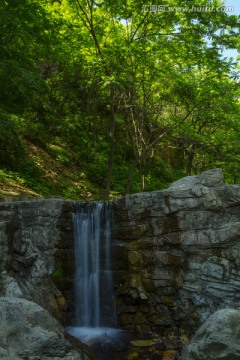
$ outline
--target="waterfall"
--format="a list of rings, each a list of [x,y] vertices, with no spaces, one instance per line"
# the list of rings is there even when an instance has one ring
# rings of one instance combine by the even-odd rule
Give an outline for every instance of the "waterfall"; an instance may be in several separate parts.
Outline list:
[[[110,224],[111,213],[109,204],[98,202],[90,202],[86,203],[78,204],[77,211],[73,216],[74,226],[75,254],[75,276],[74,283],[75,291],[76,327],[116,327],[116,317],[115,312],[113,284],[111,266],[111,239]]]

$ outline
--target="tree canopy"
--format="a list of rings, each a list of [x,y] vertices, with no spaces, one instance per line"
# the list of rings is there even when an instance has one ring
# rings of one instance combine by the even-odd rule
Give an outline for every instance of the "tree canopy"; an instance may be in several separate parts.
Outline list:
[[[224,57],[223,49],[239,49],[239,17],[223,10],[222,2],[218,0],[180,0],[161,1],[161,5],[152,6],[150,1],[108,0],[37,0],[8,1],[2,0],[0,7],[1,34],[0,41],[0,166],[7,171],[20,171],[23,177],[42,176],[37,162],[29,158],[26,146],[30,143],[48,149],[54,146],[60,146],[70,153],[81,174],[102,188],[102,197],[118,196],[132,192],[161,189],[180,176],[189,175],[215,167],[222,167],[228,182],[240,182],[239,68],[239,64],[235,60]],[[68,161],[61,155],[61,161]],[[211,5],[212,11],[206,10]]]

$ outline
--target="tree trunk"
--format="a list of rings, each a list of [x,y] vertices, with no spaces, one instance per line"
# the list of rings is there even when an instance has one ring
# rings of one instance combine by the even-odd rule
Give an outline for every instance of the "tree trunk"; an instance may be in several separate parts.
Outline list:
[[[111,120],[110,137],[110,149],[109,154],[108,169],[106,179],[106,185],[104,194],[104,198],[108,200],[109,196],[111,185],[113,166],[114,162],[115,144],[115,119],[114,100],[114,85],[110,84],[110,116]]]
[[[193,164],[194,159],[195,155],[195,151],[193,149],[189,151],[188,154],[188,159],[187,166],[186,171],[187,169],[187,175],[191,175],[192,174]]]
[[[135,163],[133,163],[128,177],[128,181],[124,192],[124,195],[126,195],[130,193],[132,184],[136,170],[138,162],[136,158],[134,162]]]
[[[145,191],[145,187],[146,185],[145,181],[146,173],[146,159],[144,159],[143,164],[141,168],[141,191]]]

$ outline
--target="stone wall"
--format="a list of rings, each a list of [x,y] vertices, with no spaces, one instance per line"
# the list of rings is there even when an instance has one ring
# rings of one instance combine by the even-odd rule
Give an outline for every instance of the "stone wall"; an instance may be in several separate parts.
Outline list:
[[[184,178],[173,184],[166,190],[132,195],[113,202],[113,257],[112,264],[114,272],[117,311],[120,327],[140,333],[148,331],[155,331],[165,336],[190,334],[217,309],[228,307],[239,308],[240,291],[240,185],[224,185],[222,171],[215,169],[196,176]],[[25,298],[38,304],[46,309],[65,325],[73,323],[73,290],[74,254],[72,216],[76,203],[71,201],[49,200],[40,200],[27,202],[0,203],[0,296]]]
[[[185,334],[189,335],[212,314],[215,310],[226,307],[239,308],[240,292],[240,185],[224,185],[222,172],[219,168],[203,173],[199,176],[186,177],[174,183],[167,190],[133,195],[120,199],[114,203],[114,230],[113,234],[115,283],[117,294],[117,309],[121,326],[129,330],[138,332],[155,331],[163,335],[176,334]]]
[[[38,304],[46,309],[63,323],[68,323],[67,314],[71,313],[72,303],[72,281],[74,269],[73,252],[72,214],[74,207],[74,203],[55,200],[39,200],[39,201],[0,203],[0,296],[25,298]]]

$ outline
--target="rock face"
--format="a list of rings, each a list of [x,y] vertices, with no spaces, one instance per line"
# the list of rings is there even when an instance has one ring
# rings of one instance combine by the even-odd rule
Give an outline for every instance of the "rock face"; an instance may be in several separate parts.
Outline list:
[[[112,234],[113,254],[112,265],[114,272],[117,311],[120,326],[128,330],[140,333],[154,331],[163,336],[173,336],[177,334],[184,338],[190,337],[207,318],[217,310],[228,307],[240,309],[240,185],[224,185],[221,169],[214,169],[197,176],[187,177],[173,183],[167,190],[131,195],[113,202],[113,229]],[[67,325],[72,325],[73,301],[74,250],[72,214],[75,210],[76,202],[55,200],[40,200],[28,202],[0,203],[0,296],[23,298],[37,303]]]
[[[114,232],[113,232],[115,281],[117,293],[117,307],[120,324],[128,330],[140,332],[149,331],[156,331],[162,335],[171,334],[190,335],[213,313],[218,309],[226,307],[239,308],[240,292],[240,185],[223,185],[223,175],[220,169],[215,169],[203,173],[198,176],[186,177],[174,183],[166,190],[133,195],[120,199],[113,204],[114,210]]]
[[[72,345],[64,336],[63,329],[59,322],[55,319],[45,310],[38,305],[25,299],[11,298],[0,298],[0,358],[6,360],[16,360],[20,359],[37,360],[45,360],[49,359],[56,360],[88,360],[89,358],[85,353],[78,348],[74,349]]]
[[[73,253],[73,240],[72,223],[71,218],[74,206],[73,202],[67,202],[56,200],[42,200],[29,202],[0,203],[0,296],[15,297],[24,298],[35,302],[42,306],[64,323],[67,311],[72,302],[72,276],[74,270]],[[64,299],[68,298],[68,306]]]
[[[200,327],[183,353],[182,360],[207,360],[205,359],[212,360],[220,359],[229,360],[240,360],[240,311],[232,309],[224,309],[216,312]]]

